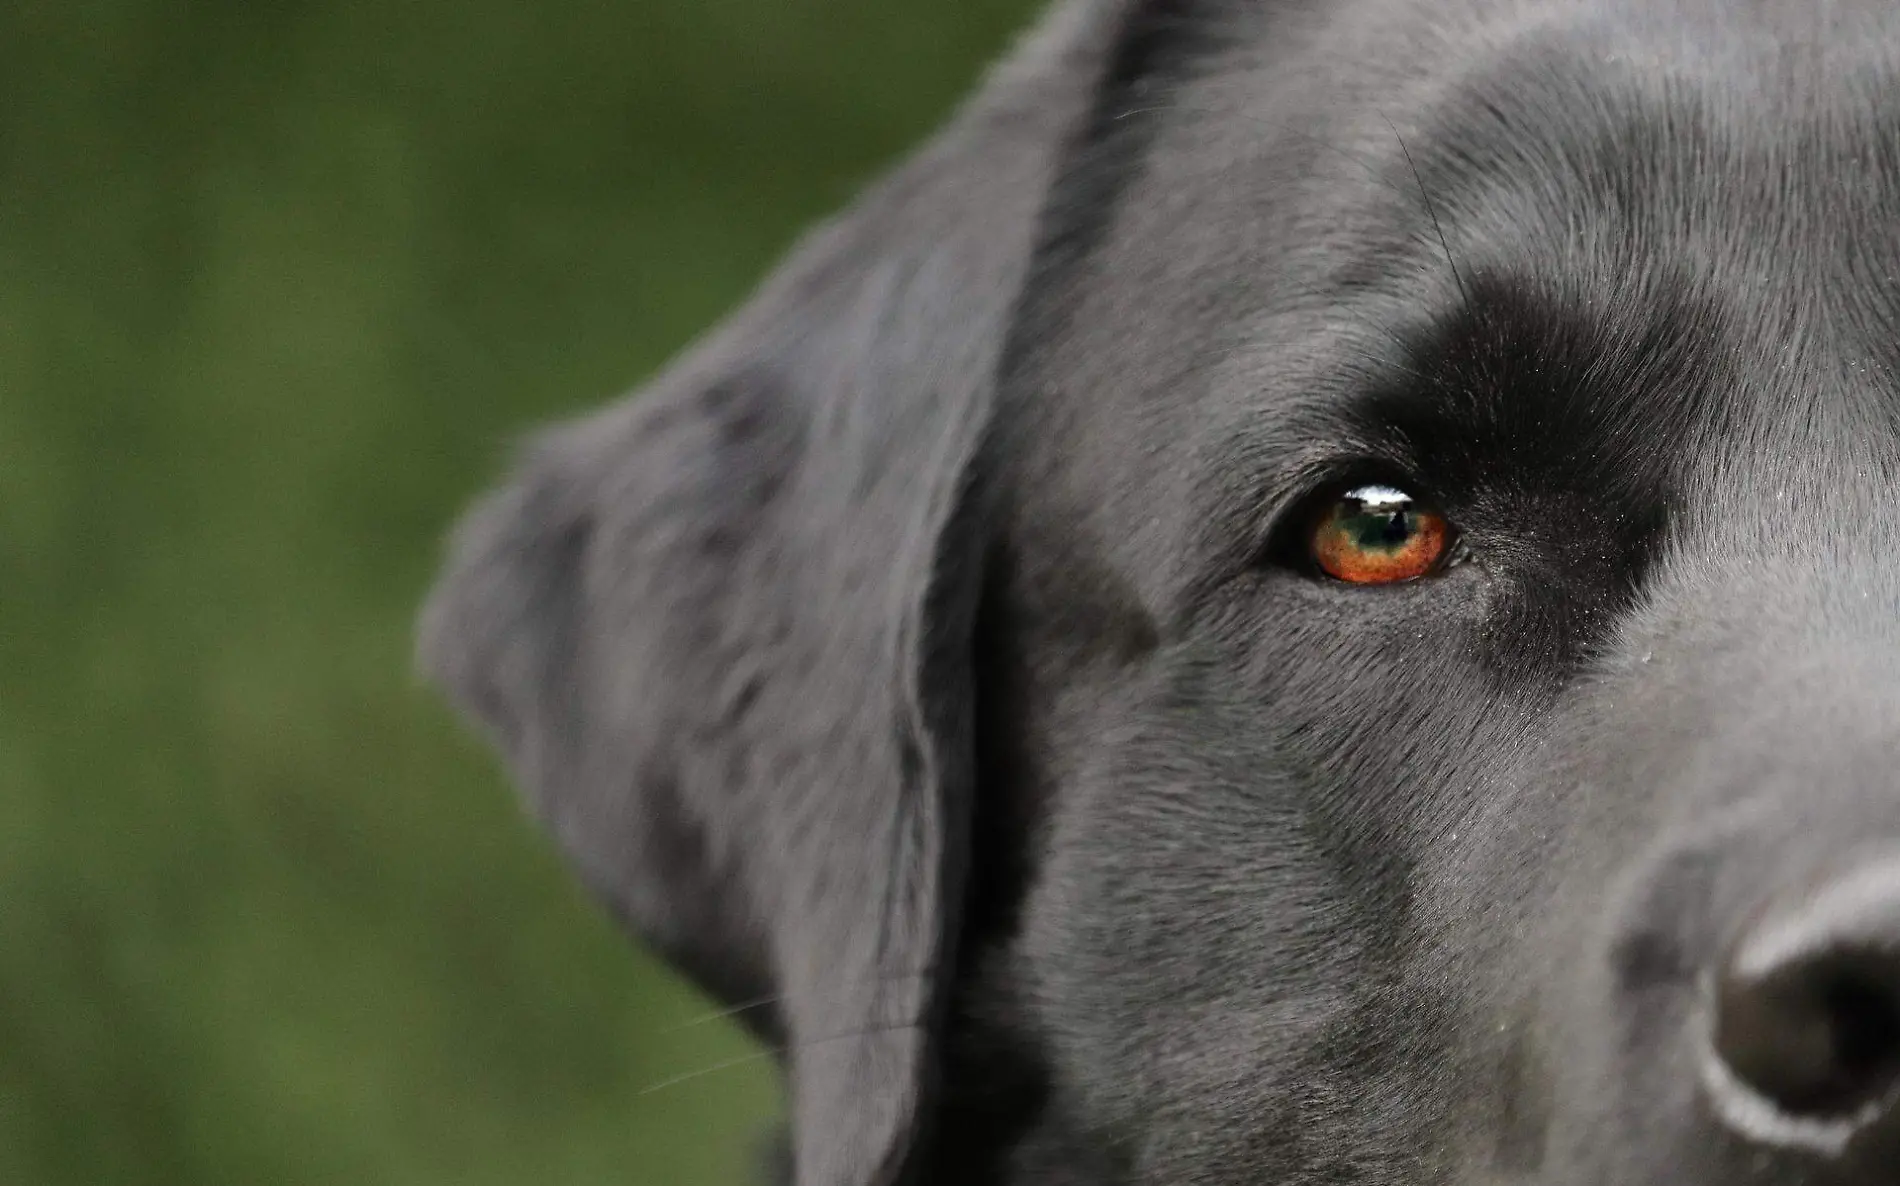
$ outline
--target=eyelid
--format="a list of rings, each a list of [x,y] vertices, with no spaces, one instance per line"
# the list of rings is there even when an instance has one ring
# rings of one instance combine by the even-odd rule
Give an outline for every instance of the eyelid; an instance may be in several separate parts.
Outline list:
[[[1310,507],[1316,498],[1332,490],[1341,492],[1354,486],[1386,486],[1404,491],[1405,471],[1382,458],[1357,455],[1344,457],[1328,455],[1311,459],[1286,470],[1266,493],[1263,503],[1263,531],[1269,535],[1277,531],[1288,518]]]
[[[1332,456],[1293,468],[1272,488],[1266,500],[1266,520],[1268,533],[1276,532],[1289,518],[1311,511],[1322,498],[1340,496],[1356,489],[1376,489],[1389,491],[1404,498],[1434,506],[1440,505],[1428,484],[1418,480],[1404,467],[1387,458],[1367,455]]]

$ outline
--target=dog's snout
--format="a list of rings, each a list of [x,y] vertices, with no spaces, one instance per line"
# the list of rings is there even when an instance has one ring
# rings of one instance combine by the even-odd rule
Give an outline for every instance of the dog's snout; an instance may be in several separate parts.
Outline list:
[[[1713,1054],[1738,1087],[1790,1121],[1859,1128],[1872,1123],[1894,1124],[1900,1085],[1900,855],[1864,865],[1769,907],[1743,934],[1713,979]]]

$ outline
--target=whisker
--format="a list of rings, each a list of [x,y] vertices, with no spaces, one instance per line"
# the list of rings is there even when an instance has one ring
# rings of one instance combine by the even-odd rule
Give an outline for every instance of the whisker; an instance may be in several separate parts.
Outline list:
[[[779,1003],[787,998],[787,993],[773,993],[739,1001],[730,1005],[700,1014],[656,1030],[656,1034],[667,1035],[737,1017],[743,1014]],[[923,978],[931,972],[883,974],[858,978],[846,978],[834,982],[837,987],[867,983],[896,983]]]
[[[785,999],[785,994],[777,993],[741,1001],[725,1007],[709,1011],[653,1031],[660,1035],[669,1035],[716,1022],[732,1019],[749,1012],[775,1004]]]
[[[1470,309],[1470,299],[1463,280],[1451,252],[1434,204],[1423,182],[1421,174],[1395,124],[1382,113],[1381,117],[1391,129],[1417,185],[1423,202],[1460,294],[1461,303]]]
[[[641,1098],[709,1076],[767,1059],[782,1056],[803,1049],[841,1041],[861,1039],[882,1034],[922,1028],[919,1022],[902,1022],[833,1034],[797,1042],[767,1047],[653,1083],[634,1092],[634,1098]]]
[[[735,1057],[651,1084],[636,1091],[633,1097],[641,1098],[706,1077],[773,1057],[778,1051],[766,1049]]]

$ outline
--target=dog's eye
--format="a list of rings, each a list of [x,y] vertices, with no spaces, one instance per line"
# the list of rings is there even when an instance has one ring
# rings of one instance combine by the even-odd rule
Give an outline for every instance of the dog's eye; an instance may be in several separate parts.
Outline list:
[[[1320,507],[1309,538],[1312,558],[1323,573],[1343,582],[1366,585],[1391,584],[1428,576],[1445,564],[1453,552],[1454,532],[1447,519],[1401,490],[1385,485],[1362,485],[1329,500]]]

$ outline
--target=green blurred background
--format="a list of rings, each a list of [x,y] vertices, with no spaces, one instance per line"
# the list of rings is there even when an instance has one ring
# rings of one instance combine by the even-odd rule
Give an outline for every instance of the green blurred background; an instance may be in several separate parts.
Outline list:
[[[647,1092],[645,1088],[752,1052],[705,1004],[631,950],[579,894],[520,813],[490,758],[408,674],[408,629],[447,524],[527,425],[625,391],[741,298],[803,226],[834,208],[932,127],[1029,15],[1030,0],[328,0],[10,0],[0,7],[0,1185],[9,1186],[724,1183],[740,1180],[776,1090],[760,1059]]]

